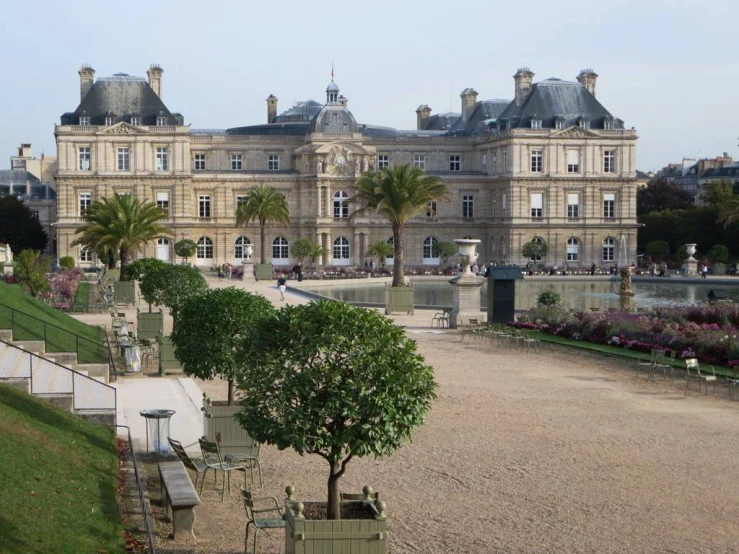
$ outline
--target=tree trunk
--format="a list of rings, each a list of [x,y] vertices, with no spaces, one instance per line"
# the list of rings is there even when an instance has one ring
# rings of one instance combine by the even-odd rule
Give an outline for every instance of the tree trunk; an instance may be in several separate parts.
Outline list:
[[[120,275],[120,281],[126,281],[130,280],[128,274],[128,267],[130,260],[130,256],[127,250],[121,247],[120,252],[120,262],[121,266]]]
[[[115,269],[115,263],[116,265],[115,258],[115,254],[113,249],[108,249],[107,253],[108,255],[108,269]]]
[[[327,515],[327,520],[341,520],[340,505],[339,480],[343,473],[341,462],[331,462],[331,471],[328,482],[328,492]]]
[[[231,407],[234,403],[234,380],[229,378],[228,383],[228,398],[227,405]]]
[[[265,236],[265,222],[260,221],[260,247],[261,245],[260,260],[261,258],[260,264],[264,265],[266,262],[265,251],[266,253]]]
[[[404,285],[404,259],[403,236],[403,225],[393,225],[394,260],[392,287],[399,287]]]

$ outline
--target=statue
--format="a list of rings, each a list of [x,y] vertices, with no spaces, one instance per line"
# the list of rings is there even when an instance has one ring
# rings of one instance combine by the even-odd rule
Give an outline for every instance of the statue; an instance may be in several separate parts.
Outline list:
[[[635,294],[632,288],[632,267],[627,267],[620,270],[621,282],[620,286],[619,295],[624,296],[634,296]]]
[[[13,262],[13,256],[11,248],[9,244],[6,244],[4,248],[5,262],[7,264],[9,264]]]
[[[323,173],[323,164],[320,158],[317,163],[317,173],[319,174]]]

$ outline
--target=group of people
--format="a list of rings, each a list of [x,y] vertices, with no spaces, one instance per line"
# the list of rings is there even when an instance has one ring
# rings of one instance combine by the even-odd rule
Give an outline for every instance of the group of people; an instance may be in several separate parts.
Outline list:
[[[219,268],[218,275],[219,280],[223,280],[225,278],[230,280],[232,278],[233,270],[233,266],[229,263],[225,263]]]
[[[364,266],[365,270],[371,271],[375,271],[376,265],[374,260],[365,260],[364,262]]]

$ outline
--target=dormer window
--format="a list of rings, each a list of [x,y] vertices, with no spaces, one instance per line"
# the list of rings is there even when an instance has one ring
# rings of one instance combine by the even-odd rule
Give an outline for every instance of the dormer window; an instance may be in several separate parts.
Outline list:
[[[141,124],[141,118],[138,116],[131,116],[130,120],[130,124],[133,126],[140,126]]]
[[[106,116],[105,119],[105,126],[111,126],[114,124],[115,118],[111,116]]]
[[[555,121],[555,129],[560,130],[564,129],[565,125],[565,121],[564,118],[558,117]]]
[[[534,129],[542,129],[542,120],[540,119],[531,119],[531,128]]]
[[[582,118],[578,121],[578,123],[580,128],[585,129],[590,129],[590,121],[586,119]]]
[[[604,120],[604,130],[613,130],[613,120],[609,118],[608,118]]]
[[[88,116],[80,116],[79,119],[79,125],[82,126],[89,126],[90,124],[90,117]]]
[[[167,122],[166,117],[159,116],[156,120],[156,125],[159,126],[165,126]]]

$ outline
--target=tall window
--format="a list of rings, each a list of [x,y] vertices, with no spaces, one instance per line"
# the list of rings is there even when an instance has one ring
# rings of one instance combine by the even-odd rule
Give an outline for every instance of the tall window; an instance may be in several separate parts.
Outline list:
[[[197,242],[196,257],[199,259],[212,259],[214,255],[213,241],[207,237],[201,237]]]
[[[616,242],[615,239],[609,237],[603,241],[602,254],[602,261],[607,262],[611,262],[615,260],[615,246]]]
[[[89,126],[90,124],[90,117],[88,116],[80,116],[79,119],[79,125],[82,126]]]
[[[431,201],[427,203],[426,213],[426,217],[429,218],[433,218],[437,216],[437,204],[435,201]]]
[[[604,193],[603,198],[603,218],[615,218],[615,193]]]
[[[238,170],[242,170],[242,155],[240,154],[231,154],[231,170],[237,171]]]
[[[506,172],[508,168],[507,165],[508,158],[508,154],[507,150],[504,149],[502,153],[502,166],[501,170],[502,172]]]
[[[497,152],[492,153],[492,173],[495,174],[498,172],[498,159]]]
[[[452,171],[456,172],[461,170],[461,156],[457,155],[453,155],[449,157],[449,167],[450,171]]]
[[[462,213],[463,219],[472,219],[474,216],[474,199],[473,195],[464,195],[463,198],[462,209]]]
[[[566,257],[567,262],[575,262],[579,260],[579,243],[578,239],[574,238],[569,238],[567,242]]]
[[[422,170],[425,170],[425,164],[426,160],[424,155],[414,155],[413,160],[413,166]]]
[[[282,237],[278,237],[274,239],[272,246],[272,259],[287,259],[289,254],[288,249],[289,245],[287,240]]]
[[[206,161],[205,154],[195,154],[194,157],[194,170],[205,170],[206,168]]]
[[[389,166],[389,156],[387,155],[378,155],[377,158],[378,165],[378,169],[382,169],[390,167]]]
[[[199,195],[199,218],[211,218],[211,199],[209,195]]]
[[[586,119],[582,118],[584,119],[580,119],[578,123],[581,128],[584,129],[590,129],[590,121]]]
[[[156,201],[157,207],[169,213],[169,192],[165,191],[158,191],[156,194]]]
[[[83,263],[91,263],[93,260],[93,254],[92,250],[87,247],[81,247],[80,250],[80,262]]]
[[[605,150],[603,156],[603,169],[604,173],[615,173],[615,150]]]
[[[350,249],[349,240],[344,237],[338,237],[333,243],[333,256],[334,260],[348,260],[350,257]]]
[[[280,164],[279,155],[275,154],[271,154],[269,155],[268,156],[268,170],[271,171],[278,171],[280,168]]]
[[[570,149],[567,152],[567,173],[580,173],[580,150]]]
[[[580,218],[579,207],[579,194],[575,193],[567,193],[567,218]]]
[[[244,203],[247,201],[247,196],[242,194],[236,196],[236,203],[237,209]]]
[[[349,196],[345,191],[339,191],[334,194],[333,203],[334,214],[334,218],[348,218],[349,214],[349,208],[347,200],[348,200]]]
[[[503,216],[506,216],[507,214],[507,196],[506,194],[502,194],[502,206]]]
[[[604,122],[604,130],[612,130],[613,128],[613,120],[609,119],[606,119]]]
[[[91,203],[92,193],[79,193],[79,215],[84,216],[89,207]]]
[[[531,193],[530,198],[530,202],[531,218],[541,218],[543,215],[543,193]]]
[[[236,239],[234,246],[234,257],[237,259],[247,259],[246,250],[246,246],[251,244],[250,240],[246,236],[241,236]]]
[[[156,171],[166,171],[169,169],[168,158],[168,148],[164,147],[156,147]]]
[[[90,171],[91,167],[91,151],[90,147],[79,147],[79,171]]]
[[[128,147],[119,147],[117,150],[117,167],[119,171],[130,171],[130,152]]]
[[[543,168],[543,151],[539,149],[531,151],[531,171],[537,173],[542,172]]]
[[[433,237],[428,237],[424,240],[423,247],[423,257],[424,261],[431,260],[437,260],[438,262],[438,257],[434,257],[433,245],[439,242],[437,238]]]
[[[141,124],[141,118],[137,116],[132,116],[130,119],[130,124],[133,126],[140,126]]]
[[[561,118],[557,118],[555,121],[555,129],[559,130],[564,129],[565,121],[565,120]]]

